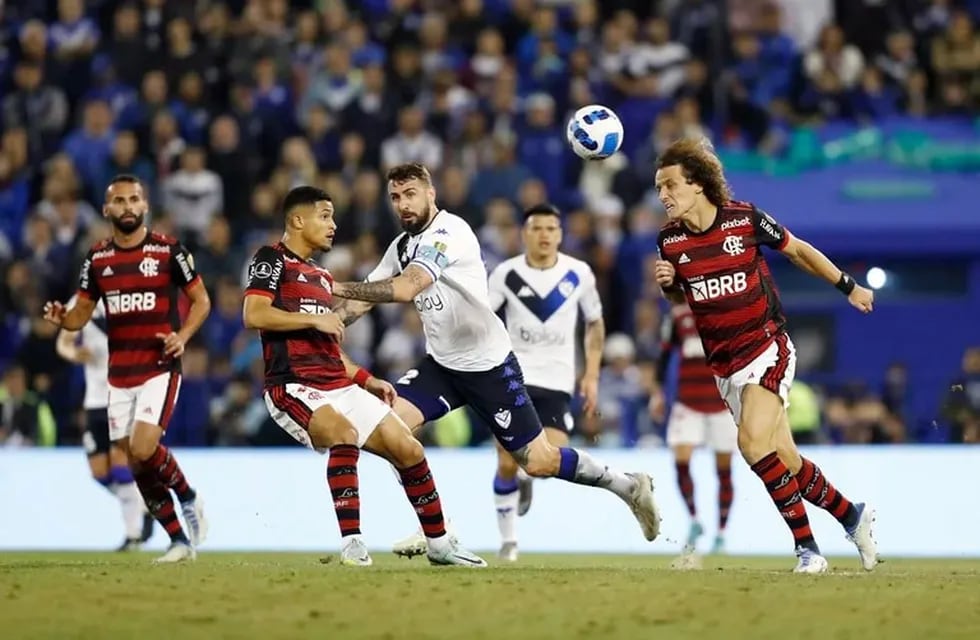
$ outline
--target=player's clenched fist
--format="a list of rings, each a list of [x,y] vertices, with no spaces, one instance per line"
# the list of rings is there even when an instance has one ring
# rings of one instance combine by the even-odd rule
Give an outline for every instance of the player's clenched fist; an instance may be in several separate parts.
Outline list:
[[[66,312],[64,305],[60,302],[56,301],[48,301],[44,307],[44,319],[49,322],[57,326],[61,326]]]
[[[673,264],[668,261],[658,259],[655,263],[654,271],[656,280],[661,287],[671,287],[674,283],[676,273]]]
[[[874,294],[870,289],[856,285],[848,296],[849,303],[863,313],[869,313],[873,310]]]
[[[320,332],[336,336],[339,341],[343,341],[345,326],[339,315],[332,313],[323,314],[315,316],[315,323],[314,328]]]

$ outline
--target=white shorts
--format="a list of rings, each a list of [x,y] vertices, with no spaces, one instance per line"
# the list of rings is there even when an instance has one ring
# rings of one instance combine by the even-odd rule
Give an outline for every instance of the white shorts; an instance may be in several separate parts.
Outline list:
[[[781,332],[764,352],[743,368],[726,378],[716,377],[716,382],[721,396],[728,406],[736,423],[740,423],[741,403],[741,395],[745,387],[750,384],[757,384],[777,394],[785,407],[789,407],[788,396],[795,376],[796,364],[796,350],[787,333]]]
[[[727,411],[708,413],[699,412],[681,403],[674,403],[667,427],[667,444],[672,447],[678,445],[688,445],[695,446],[708,445],[713,451],[721,453],[731,453],[737,449],[737,428],[731,414]]]
[[[357,446],[362,447],[376,428],[392,409],[380,399],[357,385],[351,385],[336,389],[324,390],[296,383],[289,383],[266,389],[264,396],[265,402],[273,420],[296,440],[307,447],[324,454],[328,449],[314,447],[307,431],[312,415],[317,409],[328,405],[348,419],[357,431]]]
[[[177,401],[181,384],[181,375],[176,372],[164,372],[135,387],[121,388],[109,385],[107,414],[109,423],[109,437],[112,442],[131,436],[134,422],[143,422],[159,426],[165,431],[172,415]]]

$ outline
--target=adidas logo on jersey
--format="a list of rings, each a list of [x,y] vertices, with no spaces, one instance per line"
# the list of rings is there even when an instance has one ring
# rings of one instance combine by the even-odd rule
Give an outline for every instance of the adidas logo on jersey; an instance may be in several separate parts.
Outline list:
[[[102,276],[110,276],[114,275],[114,271],[111,268],[111,266],[106,266],[104,270],[102,272]]]
[[[307,279],[302,273],[298,275],[297,280],[299,282],[307,282]]]
[[[690,262],[691,261],[689,257],[688,257],[686,253],[682,253],[678,261],[679,264],[685,264]]]
[[[528,286],[522,286],[517,293],[518,297],[533,297],[535,294],[532,289]]]

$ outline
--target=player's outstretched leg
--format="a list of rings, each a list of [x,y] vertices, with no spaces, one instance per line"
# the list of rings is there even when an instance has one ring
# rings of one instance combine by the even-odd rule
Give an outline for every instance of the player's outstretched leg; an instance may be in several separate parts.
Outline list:
[[[517,561],[518,556],[518,543],[516,527],[520,497],[518,475],[519,466],[514,458],[497,443],[497,469],[493,482],[494,498],[501,543],[499,554],[500,559],[511,562]]]
[[[427,543],[427,555],[431,564],[473,567],[487,567],[483,559],[462,548],[447,531],[440,497],[421,444],[412,434],[407,425],[393,413],[389,413],[376,428],[364,444],[365,449],[388,460],[398,471],[406,496],[416,513]]]
[[[642,473],[622,473],[599,462],[583,450],[567,447],[555,447],[547,438],[544,432],[539,429],[536,436],[526,444],[511,452],[520,465],[533,477],[556,477],[573,483],[604,488],[617,495],[627,503],[640,524],[645,538],[651,542],[659,533],[661,517],[653,495],[653,482],[649,475]]]
[[[853,503],[834,487],[816,464],[800,455],[793,441],[788,422],[784,420],[777,440],[779,455],[795,475],[802,497],[807,501],[829,512],[844,527],[848,540],[856,545],[864,569],[870,571],[874,569],[878,562],[877,544],[873,535],[873,525],[876,515],[874,509],[863,503]]]
[[[697,516],[693,478],[690,471],[690,463],[693,453],[693,446],[686,444],[678,444],[673,447],[677,483],[681,495],[691,519],[688,536],[685,545],[685,552],[692,552],[696,547],[697,541],[703,534],[704,530]]]
[[[814,538],[796,478],[772,447],[773,436],[784,410],[779,397],[759,385],[749,384],[742,391],[742,402],[738,438],[739,449],[746,461],[763,482],[777,509],[792,532],[798,563],[794,571],[800,573],[821,573],[827,571],[828,563],[821,554]]]

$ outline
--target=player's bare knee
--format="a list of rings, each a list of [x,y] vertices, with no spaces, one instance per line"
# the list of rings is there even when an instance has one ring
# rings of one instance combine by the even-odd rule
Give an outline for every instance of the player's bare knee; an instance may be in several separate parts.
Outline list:
[[[156,450],[158,443],[149,438],[134,438],[129,445],[129,456],[130,460],[139,463],[143,463],[150,459]]]
[[[560,463],[560,456],[559,449],[545,442],[546,446],[536,446],[530,449],[522,466],[527,473],[533,477],[553,477],[558,474]]]
[[[772,451],[771,436],[767,431],[749,423],[745,423],[739,427],[738,440],[738,446],[740,452],[747,463],[753,464],[764,457]]]
[[[388,446],[391,462],[399,469],[406,469],[414,466],[418,464],[424,459],[425,455],[424,446],[415,438],[406,433],[404,438],[400,438],[397,442]]]

